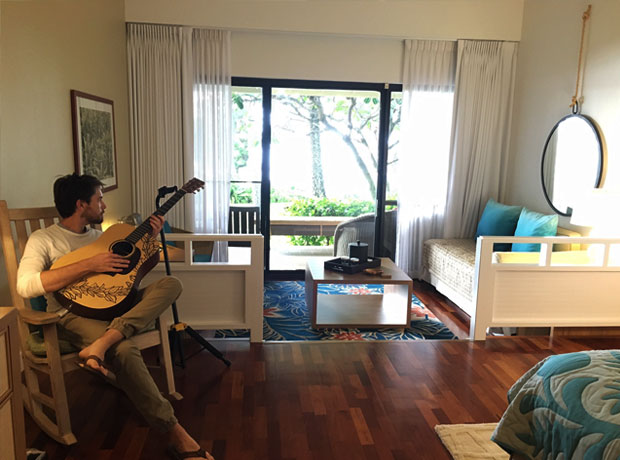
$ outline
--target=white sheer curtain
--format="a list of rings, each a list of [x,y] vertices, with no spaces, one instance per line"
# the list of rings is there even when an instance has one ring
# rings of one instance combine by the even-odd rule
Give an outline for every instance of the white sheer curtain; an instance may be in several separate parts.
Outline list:
[[[164,185],[181,185],[184,181],[182,100],[181,79],[181,34],[179,28],[141,24],[128,24],[127,31],[131,158],[132,182],[132,208],[145,218],[155,210],[155,199],[158,188]],[[185,224],[184,207],[178,204],[166,216],[172,225],[181,227]]]
[[[204,192],[194,196],[194,231],[202,233],[227,233],[232,157],[232,106],[230,60],[230,31],[194,29],[192,35],[193,79],[193,112],[194,128],[193,145],[194,149],[193,174],[202,178],[206,183]]]
[[[444,237],[462,238],[473,237],[482,210],[488,199],[503,200],[505,191],[517,54],[517,44],[513,42],[481,41],[464,41],[458,41],[458,49],[454,117],[450,165],[449,186],[444,227]]]
[[[398,204],[396,260],[398,266],[415,278],[422,277],[422,244],[427,239],[441,236],[446,197],[454,83],[456,56],[456,42],[442,41],[406,40],[404,54],[403,97],[401,120],[402,147],[399,155]]]
[[[146,216],[153,211],[154,195],[160,185],[180,185],[186,180],[194,176],[206,181],[205,190],[185,198],[185,206],[176,206],[170,213],[172,224],[197,232],[212,233],[227,233],[227,223],[232,155],[230,48],[230,32],[186,27],[133,24],[128,24],[128,45],[132,163],[134,183],[134,209]],[[223,250],[217,247],[212,260],[223,260]]]

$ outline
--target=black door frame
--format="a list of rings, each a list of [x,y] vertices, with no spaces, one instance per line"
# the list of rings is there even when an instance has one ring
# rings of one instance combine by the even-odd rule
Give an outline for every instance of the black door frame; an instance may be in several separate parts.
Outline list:
[[[375,242],[374,247],[378,248],[380,257],[382,254],[383,224],[385,211],[387,176],[387,169],[391,95],[395,92],[402,92],[402,85],[398,84],[312,80],[280,79],[237,77],[232,77],[232,86],[247,87],[260,87],[262,91],[263,117],[262,150],[261,219],[261,231],[265,238],[264,246],[265,280],[304,280],[304,270],[271,270],[269,266],[270,240],[270,192],[271,188],[270,177],[271,114],[272,104],[272,88],[319,89],[377,91],[380,95],[380,117],[378,143],[377,188],[375,230]]]

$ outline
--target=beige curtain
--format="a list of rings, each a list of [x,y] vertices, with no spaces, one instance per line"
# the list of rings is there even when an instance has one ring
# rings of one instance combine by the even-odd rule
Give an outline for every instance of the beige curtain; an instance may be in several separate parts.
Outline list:
[[[159,186],[183,185],[185,176],[184,167],[181,73],[181,30],[177,27],[141,24],[127,24],[127,38],[129,82],[130,137],[133,211],[140,213],[144,219],[155,210],[155,199]],[[176,205],[166,216],[172,226],[185,227],[184,205]]]
[[[163,185],[181,185],[190,178],[197,177],[205,181],[205,191],[186,196],[184,204],[174,207],[167,216],[172,225],[202,233],[227,233],[232,153],[232,126],[230,58],[230,32],[186,27],[138,24],[128,24],[128,39],[131,154],[133,182],[133,207],[145,217],[153,211],[157,189]],[[225,259],[225,245],[216,245],[213,261]]]

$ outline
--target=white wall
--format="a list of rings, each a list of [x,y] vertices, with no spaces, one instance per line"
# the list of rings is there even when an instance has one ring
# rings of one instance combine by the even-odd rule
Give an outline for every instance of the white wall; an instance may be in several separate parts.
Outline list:
[[[519,53],[511,156],[512,164],[508,188],[508,202],[525,205],[540,212],[553,213],[544,198],[540,181],[540,161],[545,140],[549,132],[558,120],[569,113],[569,106],[575,87],[581,28],[581,17],[589,2],[593,5],[587,33],[584,85],[583,93],[585,97],[582,113],[591,116],[599,124],[608,147],[608,168],[605,186],[620,186],[620,29],[617,24],[620,13],[620,2],[613,0],[525,0],[522,36]],[[561,218],[560,225],[569,227],[568,218]]]
[[[409,0],[405,1],[353,0],[311,1],[289,0],[274,1],[270,0],[233,1],[223,0],[126,0],[126,18],[128,22],[139,22],[201,26],[232,30],[232,71],[234,76],[400,83],[402,78],[402,42],[403,38],[454,39],[462,38],[512,40],[520,40],[523,0]]]
[[[10,207],[53,206],[52,185],[55,177],[74,172],[70,95],[71,88],[110,99],[114,101],[119,188],[105,195],[109,209],[107,219],[113,221],[119,217],[130,213],[131,207],[126,48],[123,0],[26,0],[22,1],[1,1],[0,6],[0,199],[6,200]],[[0,305],[9,301],[3,262],[0,266]]]
[[[273,31],[330,34],[346,36],[374,36],[378,37],[452,39],[464,38],[481,39],[519,40],[520,36],[523,0],[409,0],[393,1],[371,0],[197,0],[126,0],[126,18],[128,22],[140,22],[188,25],[249,31]]]
[[[74,172],[74,162],[71,119],[70,90],[74,89],[114,100],[119,189],[110,192],[106,198],[115,217],[129,212],[130,204],[127,75],[124,12],[123,0],[93,0],[86,2],[79,0],[45,1],[0,2],[2,10],[0,36],[0,166],[0,196],[12,207],[52,205],[53,201],[51,194],[52,184],[56,176]]]
[[[232,31],[232,72],[234,76],[315,80],[350,81],[393,83],[402,83],[402,64],[403,44],[402,40],[367,37],[340,37],[319,35]]]

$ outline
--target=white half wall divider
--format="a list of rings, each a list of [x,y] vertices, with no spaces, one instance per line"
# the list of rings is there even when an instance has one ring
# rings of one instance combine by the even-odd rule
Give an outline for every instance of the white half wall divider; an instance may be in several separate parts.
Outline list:
[[[475,310],[471,316],[470,339],[484,341],[488,327],[551,327],[553,332],[553,327],[605,327],[620,326],[620,238],[566,237],[492,237],[484,236],[477,239],[474,290],[474,300]],[[494,243],[538,243],[542,246],[540,252],[493,252]],[[555,244],[581,245],[582,250],[552,252],[551,248]]]
[[[183,284],[183,291],[176,303],[180,322],[186,323],[195,330],[236,329],[249,329],[251,343],[263,342],[263,311],[264,243],[262,235],[167,233],[166,238],[172,276],[179,278]],[[228,244],[228,262],[209,262],[214,244]],[[166,275],[162,252],[161,262],[142,281],[143,286]]]

